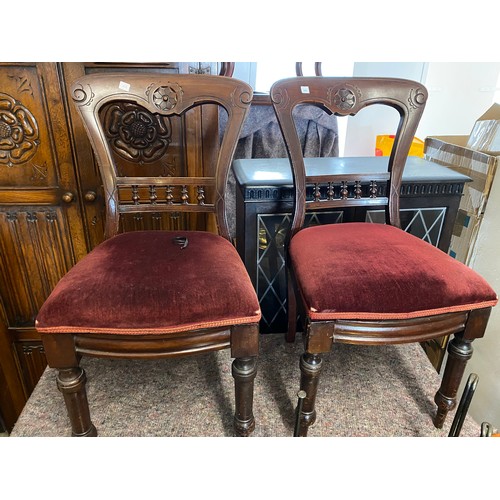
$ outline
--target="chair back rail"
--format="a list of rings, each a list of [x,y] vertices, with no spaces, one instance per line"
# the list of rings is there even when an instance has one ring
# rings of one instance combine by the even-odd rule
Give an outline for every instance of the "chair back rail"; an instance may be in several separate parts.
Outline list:
[[[225,210],[224,192],[232,157],[252,98],[252,89],[248,84],[233,78],[211,75],[112,74],[88,75],[77,80],[72,86],[72,96],[83,120],[96,156],[102,178],[106,204],[106,216],[105,237],[109,238],[119,231],[120,214],[144,212],[196,212],[215,213],[218,233],[229,240],[229,233]],[[151,114],[168,117],[183,116],[194,107],[209,104],[219,105],[227,111],[228,118],[218,150],[216,164],[204,170],[203,176],[182,175],[127,177],[119,175],[111,148],[103,128],[101,112],[105,106],[115,101],[136,104]]]
[[[291,162],[295,193],[293,221],[289,235],[289,239],[304,225],[305,210],[346,206],[386,205],[387,223],[400,227],[399,198],[403,171],[407,156],[427,100],[427,90],[422,84],[410,80],[390,78],[346,77],[328,77],[316,76],[289,78],[278,81],[271,87],[271,98],[287,147],[288,154]],[[297,131],[292,115],[293,109],[300,104],[312,104],[338,116],[355,115],[366,107],[377,104],[389,106],[397,110],[399,117],[399,121],[392,151],[389,158],[387,171],[379,174],[362,174],[335,176],[307,176]],[[378,188],[382,183],[386,183],[388,197],[378,197]],[[313,191],[312,200],[306,197],[306,186],[312,186]]]

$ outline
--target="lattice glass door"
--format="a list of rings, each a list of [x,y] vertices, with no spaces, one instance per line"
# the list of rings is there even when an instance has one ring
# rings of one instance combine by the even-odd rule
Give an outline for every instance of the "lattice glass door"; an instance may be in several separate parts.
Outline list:
[[[256,287],[262,310],[261,332],[266,333],[282,332],[286,330],[287,319],[286,292],[287,287],[284,254],[284,242],[292,221],[290,214],[257,214],[257,234],[258,238],[257,255],[257,272]],[[305,225],[309,226],[330,223],[341,223],[343,219],[343,211],[335,211],[333,212],[312,212],[306,215]]]
[[[401,226],[405,231],[426,241],[434,246],[438,246],[440,239],[446,214],[446,207],[434,207],[432,208],[413,208],[400,210]],[[366,222],[380,223],[384,223],[385,214],[383,210],[368,210],[366,216]]]

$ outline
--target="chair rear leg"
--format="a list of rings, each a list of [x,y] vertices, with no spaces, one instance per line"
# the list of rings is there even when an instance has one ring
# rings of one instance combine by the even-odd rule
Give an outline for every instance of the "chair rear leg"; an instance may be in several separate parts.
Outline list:
[[[287,332],[284,339],[288,342],[294,342],[296,337],[297,323],[297,301],[296,297],[294,281],[292,273],[287,268],[287,305],[288,323],[288,327]]]
[[[58,369],[57,382],[58,388],[63,394],[72,429],[72,436],[79,437],[90,437],[97,436],[97,431],[91,420],[86,391],[86,375],[84,370],[80,366],[75,367]]]
[[[456,405],[456,396],[468,361],[471,357],[473,352],[472,340],[463,338],[463,333],[455,335],[448,345],[448,359],[446,364],[440,389],[437,392],[434,399],[437,406],[437,411],[434,420],[434,426],[440,429],[442,428],[447,415],[449,411],[453,410]]]
[[[300,360],[301,379],[300,390],[304,390],[306,394],[299,416],[299,428],[298,437],[306,437],[310,426],[315,422],[316,416],[315,403],[320,374],[322,367],[322,360],[320,354],[311,354],[306,352],[302,356]]]
[[[254,382],[257,373],[256,362],[256,357],[235,358],[232,365],[232,374],[235,381],[235,406],[234,425],[235,435],[245,437],[252,433],[255,427],[255,419],[253,413],[253,404]]]

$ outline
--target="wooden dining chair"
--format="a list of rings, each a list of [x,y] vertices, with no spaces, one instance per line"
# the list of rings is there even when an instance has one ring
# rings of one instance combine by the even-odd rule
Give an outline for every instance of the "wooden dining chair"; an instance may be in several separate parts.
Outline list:
[[[240,257],[229,239],[225,209],[226,182],[234,151],[252,96],[252,87],[236,79],[212,75],[136,74],[101,74],[82,77],[72,85],[72,96],[82,118],[100,169],[106,206],[105,240],[80,261],[62,278],[39,311],[35,325],[41,335],[49,366],[57,369],[57,385],[64,397],[74,436],[93,436],[98,433],[91,420],[86,393],[86,374],[79,364],[81,356],[139,359],[154,359],[196,354],[229,348],[233,357],[232,372],[235,382],[235,404],[234,427],[236,435],[245,436],[254,430],[253,389],[258,351],[260,310],[257,296]],[[184,159],[177,154],[167,160],[171,169],[168,175],[148,176],[147,158],[176,142],[178,146],[188,145],[200,135],[193,127],[188,138],[174,134],[173,120],[188,120],[188,114],[198,110],[202,116],[217,117],[214,105],[225,109],[228,116],[223,136],[219,138],[218,123],[213,123],[211,130],[216,133],[214,154],[204,150],[200,158],[187,146]],[[124,232],[123,218],[142,215],[153,217],[160,228]],[[199,216],[215,218],[217,231],[204,230],[199,223]],[[130,176],[130,159],[135,156],[143,160],[133,168],[145,174]],[[184,229],[195,218],[195,229]]]
[[[453,334],[448,350],[448,358],[441,385],[435,397],[437,412],[434,418],[434,427],[441,428],[448,412],[456,405],[456,396],[466,363],[472,354],[471,341],[484,335],[491,309],[497,302],[497,295],[485,280],[475,272],[437,248],[400,228],[399,198],[402,175],[409,149],[427,100],[427,91],[421,83],[402,79],[372,78],[295,77],[278,81],[271,87],[271,97],[286,144],[293,172],[295,198],[292,224],[285,247],[288,282],[289,341],[294,339],[298,313],[304,324],[303,336],[305,351],[300,360],[301,380],[300,389],[306,393],[300,414],[299,436],[305,436],[316,418],[315,403],[323,356],[336,342],[370,345],[418,342]],[[348,170],[336,176],[309,176],[305,170],[303,156],[292,116],[293,107],[303,103],[314,104],[338,116],[355,115],[368,106],[382,105],[371,109],[395,108],[400,118],[391,155],[388,159],[387,169],[377,174],[367,174],[361,157],[355,171]],[[305,211],[342,208],[361,210],[385,210],[386,223],[353,222],[303,228]]]
[[[296,71],[296,75],[301,77],[304,76],[303,71],[303,63],[301,62],[296,62],[295,71]],[[314,67],[315,75],[318,76],[322,76],[322,63],[320,62],[316,62],[314,63]]]

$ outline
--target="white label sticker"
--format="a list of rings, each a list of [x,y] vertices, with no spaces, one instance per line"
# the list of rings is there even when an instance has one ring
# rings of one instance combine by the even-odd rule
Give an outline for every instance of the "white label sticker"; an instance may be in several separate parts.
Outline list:
[[[130,84],[126,83],[127,82],[120,81],[119,86],[120,89],[125,91],[129,91],[130,89]]]
[[[301,93],[305,94],[309,94],[310,92],[309,87],[307,86],[301,86]]]

